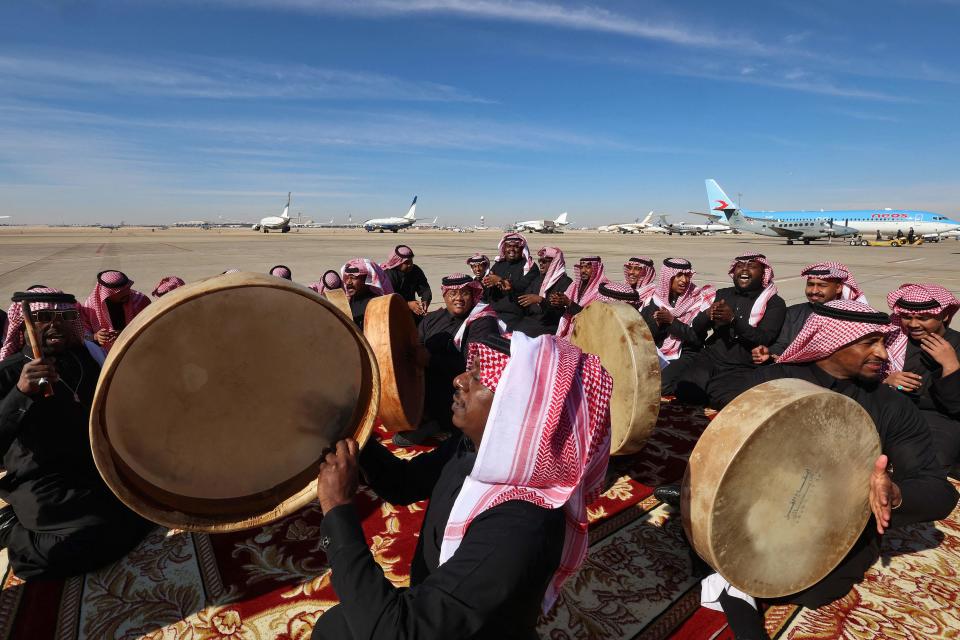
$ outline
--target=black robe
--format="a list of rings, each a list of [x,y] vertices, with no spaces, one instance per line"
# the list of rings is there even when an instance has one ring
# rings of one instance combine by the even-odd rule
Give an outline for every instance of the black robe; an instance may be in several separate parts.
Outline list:
[[[693,319],[691,327],[705,346],[700,352],[686,352],[664,369],[662,377],[662,394],[667,395],[675,394],[681,402],[720,408],[736,396],[735,389],[754,367],[751,351],[755,346],[772,344],[780,332],[786,313],[786,304],[779,295],[774,295],[768,300],[764,315],[755,328],[748,323],[752,306],[763,289],[741,290],[735,286],[718,290],[715,302],[723,300],[733,309],[734,319],[729,325],[716,326],[709,317],[709,309],[702,312]]]
[[[430,355],[430,360],[425,372],[425,420],[431,418],[439,421],[442,426],[451,427],[451,406],[454,389],[452,385],[454,378],[465,371],[466,356],[469,343],[491,335],[499,335],[497,320],[492,317],[484,317],[474,320],[465,331],[459,350],[452,340],[466,319],[453,316],[445,307],[426,314],[418,328],[420,343],[425,346]]]
[[[0,362],[0,450],[7,473],[0,481],[0,498],[10,504],[19,522],[10,532],[8,551],[12,568],[19,578],[43,578],[73,575],[96,569],[120,558],[136,545],[153,526],[123,506],[105,485],[94,464],[89,437],[89,415],[100,368],[84,346],[80,346],[56,357],[62,382],[56,384],[53,398],[24,395],[15,387],[27,359],[22,353]],[[73,401],[73,387],[81,402]]]
[[[398,268],[387,269],[386,273],[393,287],[394,292],[400,295],[408,302],[415,301],[418,295],[425,307],[428,307],[432,299],[432,292],[428,280],[421,268],[417,265],[413,265],[410,271],[405,273]]]
[[[517,301],[519,296],[532,291],[531,284],[540,274],[538,266],[535,262],[528,273],[524,276],[523,271],[526,262],[522,257],[513,263],[502,260],[494,263],[490,273],[511,281],[512,289],[506,293],[498,287],[491,287],[484,290],[484,300],[490,304],[511,331],[524,317],[525,311]]]
[[[775,342],[769,346],[769,351],[773,354],[780,356],[796,337],[805,324],[806,320],[813,312],[813,305],[808,302],[804,302],[787,307],[785,319],[780,332]]]
[[[555,334],[558,328],[559,323],[565,311],[563,307],[557,307],[549,304],[549,296],[555,293],[564,293],[572,283],[572,279],[564,273],[554,285],[547,290],[542,303],[528,306],[524,310],[524,317],[515,326],[515,330],[532,337],[548,334]],[[544,274],[540,273],[529,285],[528,292],[539,295],[540,288],[543,282]]]
[[[919,343],[908,339],[903,370],[921,375],[923,379],[920,389],[911,393],[905,393],[919,409],[930,427],[936,451],[941,462],[949,469],[960,463],[960,370],[942,378],[942,366],[923,350]],[[960,355],[960,332],[947,328],[944,338]]]
[[[661,308],[652,299],[641,309],[641,314],[652,334],[655,343],[658,349],[669,335],[681,341],[682,345],[682,353],[691,353],[700,350],[703,346],[703,341],[697,333],[691,326],[675,318],[671,324],[666,326],[658,324],[654,318],[654,314]]]
[[[354,322],[358,328],[362,331],[364,327],[365,312],[367,305],[372,298],[378,296],[368,289],[365,292],[357,294],[349,298],[349,303]]]
[[[126,326],[125,302],[115,302],[108,299],[105,302],[113,329],[118,332],[122,331]]]
[[[537,638],[535,629],[545,589],[559,564],[564,539],[565,517],[562,509],[545,509],[526,502],[511,499],[475,517],[455,554],[439,567],[439,557],[445,526],[464,480],[472,469],[476,456],[466,437],[452,437],[435,450],[408,461],[399,460],[374,440],[367,443],[359,460],[368,484],[378,495],[392,504],[405,505],[430,497],[411,567],[409,589],[394,588],[371,556],[354,505],[342,505],[327,512],[321,525],[321,541],[332,569],[332,583],[341,602],[318,619],[312,638],[328,640],[446,640],[452,638],[525,640]]]
[[[863,407],[873,420],[880,438],[882,452],[888,456],[893,468],[892,480],[899,486],[902,496],[901,506],[891,512],[890,529],[914,523],[939,520],[947,517],[957,503],[958,493],[945,477],[945,470],[937,460],[929,429],[918,411],[907,398],[887,385],[834,378],[814,363],[775,365],[759,368],[743,379],[740,392],[767,381],[785,378],[802,379],[851,398]],[[847,556],[835,570],[814,586],[785,600],[811,608],[817,608],[845,595],[855,583],[860,581],[867,570],[879,556],[879,538],[872,516],[863,533]]]

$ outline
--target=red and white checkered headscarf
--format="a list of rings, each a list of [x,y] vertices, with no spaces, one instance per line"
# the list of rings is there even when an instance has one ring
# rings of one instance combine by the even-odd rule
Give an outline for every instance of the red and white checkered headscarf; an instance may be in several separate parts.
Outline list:
[[[8,323],[2,346],[0,350],[0,361],[19,353],[25,345],[25,323],[23,315],[23,305],[20,301],[11,304],[7,312]],[[78,310],[78,303],[57,303],[33,301],[29,303],[32,311],[45,310]],[[69,324],[70,332],[78,343],[83,341],[83,327],[79,318]],[[60,289],[45,287],[32,287],[29,291],[33,293],[64,293]]]
[[[355,258],[344,264],[340,271],[341,280],[349,268],[353,274],[358,273],[365,276],[365,283],[375,295],[386,295],[394,292],[391,282],[380,265],[366,258]]]
[[[552,258],[551,262],[541,284],[538,294],[541,297],[546,297],[548,290],[558,282],[565,273],[565,258],[562,250],[557,247],[542,247],[538,252],[538,256],[542,258],[547,257]]]
[[[839,281],[842,285],[841,298],[869,304],[859,285],[845,264],[833,261],[825,261],[809,265],[802,270],[800,275],[804,277]]]
[[[180,278],[176,276],[166,276],[161,279],[152,292],[152,297],[159,298],[167,293],[185,285],[185,282]]]
[[[501,239],[498,245],[498,256],[495,261],[497,262],[505,260],[504,247],[507,242],[517,242],[522,243],[522,256],[525,261],[522,274],[526,275],[533,266],[534,263],[525,237],[521,233],[511,232],[504,235]]]
[[[236,273],[240,273],[241,271],[240,269],[232,268],[228,268],[227,270],[223,271],[221,275],[224,275]]]
[[[700,288],[695,285],[692,278],[695,273],[690,262],[682,258],[673,257],[664,259],[655,293],[651,296],[657,307],[667,310],[678,320],[689,325],[698,314],[711,306],[716,298],[716,290],[713,286],[708,284]],[[670,361],[680,356],[683,342],[669,333],[660,348],[662,355]],[[685,272],[691,279],[685,292],[671,306],[670,301],[672,279],[677,275]]]
[[[774,281],[774,272],[772,267],[763,254],[747,254],[736,257],[731,263],[728,274],[732,277],[734,273],[734,269],[738,263],[745,262],[756,262],[764,266],[762,282],[763,290],[754,302],[748,321],[750,325],[756,327],[762,319],[765,313],[766,307],[770,299],[779,292]]]
[[[284,265],[276,265],[270,269],[269,274],[273,276],[289,280],[292,280],[292,272],[290,268]]]
[[[630,257],[624,264],[624,272],[625,282],[628,275],[628,267],[640,267],[642,271],[636,287],[638,290],[650,284],[653,280],[655,276],[655,267],[652,259],[647,257]]]
[[[103,329],[116,330],[112,323],[106,301],[109,296],[126,291],[130,291],[130,297],[122,304],[126,323],[132,321],[134,317],[150,304],[150,298],[132,289],[133,281],[120,271],[109,270],[101,272],[97,276],[98,283],[85,302],[80,305],[80,313],[85,330],[92,335]],[[108,352],[113,342],[102,346]]]
[[[891,371],[902,371],[904,364],[909,337],[902,329],[900,314],[930,313],[934,315],[944,313],[944,323],[948,325],[960,306],[960,300],[951,292],[940,285],[929,283],[916,284],[906,283],[887,295],[887,303],[893,314],[890,321],[896,330],[888,336],[887,346],[889,358],[889,367]]]
[[[489,257],[479,252],[475,253],[466,260],[466,264],[471,267],[475,264],[484,264],[484,272],[483,276],[485,276],[489,273],[490,269],[490,261]]]
[[[407,259],[414,259],[414,252],[407,245],[397,245],[394,250],[394,252],[388,259],[388,260],[380,265],[385,270],[395,268],[399,266]]]
[[[610,434],[610,398],[614,382],[596,356],[585,353],[565,340],[548,335],[531,338],[515,332],[511,340],[509,361],[502,367],[502,358],[486,365],[491,371],[499,369],[498,379],[492,382],[496,391],[473,468],[457,496],[446,526],[440,554],[441,564],[453,557],[474,519],[485,511],[510,500],[523,500],[544,508],[563,508],[566,516],[566,530],[560,564],[548,586],[542,604],[544,613],[551,609],[565,580],[577,571],[586,555],[588,546],[586,506],[599,495],[609,460]],[[471,353],[481,354],[484,345],[470,345]],[[484,364],[481,360],[481,381],[484,377]]]
[[[575,275],[572,283],[564,294],[573,302],[584,308],[599,297],[599,287],[600,283],[610,284],[609,279],[605,276],[603,264],[599,256],[588,256],[581,259],[579,264],[573,266]],[[568,313],[564,313],[559,322],[556,336],[564,338],[571,332],[574,317]],[[585,285],[581,281],[579,265],[584,262],[592,263],[593,269],[591,277]]]
[[[631,305],[639,311],[642,307],[643,303],[639,296],[638,292],[629,285],[622,282],[610,282],[606,283],[601,283],[598,288],[598,292],[597,301],[609,303],[610,302],[621,301]]]
[[[307,287],[321,294],[328,290],[339,289],[343,289],[343,284],[339,273],[333,270],[327,270],[319,281],[309,284]]]
[[[894,330],[886,313],[879,312],[866,304],[850,300],[835,300],[822,305],[818,304],[813,305],[813,312],[809,315],[800,332],[785,350],[778,360],[778,364],[813,362],[830,356],[842,348],[868,335],[876,333],[887,334]]]

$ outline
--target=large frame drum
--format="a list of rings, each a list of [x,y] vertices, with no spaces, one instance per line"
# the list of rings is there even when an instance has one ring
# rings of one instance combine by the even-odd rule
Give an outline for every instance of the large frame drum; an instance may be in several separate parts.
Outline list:
[[[596,301],[587,306],[576,316],[570,341],[584,351],[596,355],[613,378],[614,384],[611,402],[611,455],[627,455],[640,451],[654,429],[659,414],[661,394],[661,376],[656,347],[646,322],[634,307],[622,301],[604,302]]]
[[[714,418],[693,449],[682,485],[681,508],[686,535],[699,555],[734,587],[755,597],[772,598],[795,594],[817,583],[836,567],[860,536],[870,515],[868,482],[881,448],[875,425],[864,409],[852,399],[800,379],[780,379],[758,385],[738,396]]]
[[[379,417],[385,428],[393,432],[413,430],[418,427],[423,415],[425,392],[424,349],[420,344],[417,329],[407,302],[399,294],[389,294],[369,299],[364,314],[364,333],[376,357],[381,375],[381,387]]]
[[[325,450],[343,437],[354,437],[362,446],[370,432],[378,409],[379,371],[371,349],[354,324],[318,293],[283,279],[256,273],[233,273],[178,288],[141,312],[119,336],[103,366],[91,413],[90,434],[95,462],[106,483],[127,506],[150,520],[172,528],[211,532],[231,531],[263,525],[295,511],[316,499],[317,472]]]

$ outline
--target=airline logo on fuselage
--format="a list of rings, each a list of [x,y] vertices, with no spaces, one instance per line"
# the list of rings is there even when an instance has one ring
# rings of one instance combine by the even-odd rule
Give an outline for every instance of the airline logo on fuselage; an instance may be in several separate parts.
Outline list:
[[[910,215],[905,213],[874,213],[871,217],[875,219],[901,219],[910,218]]]

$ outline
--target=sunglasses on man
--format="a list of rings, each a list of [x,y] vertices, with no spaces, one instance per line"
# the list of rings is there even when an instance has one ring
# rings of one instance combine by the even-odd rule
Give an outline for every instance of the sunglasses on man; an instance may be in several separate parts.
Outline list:
[[[37,310],[31,312],[31,317],[34,322],[48,323],[56,320],[71,321],[76,321],[79,317],[79,312],[76,310]]]

